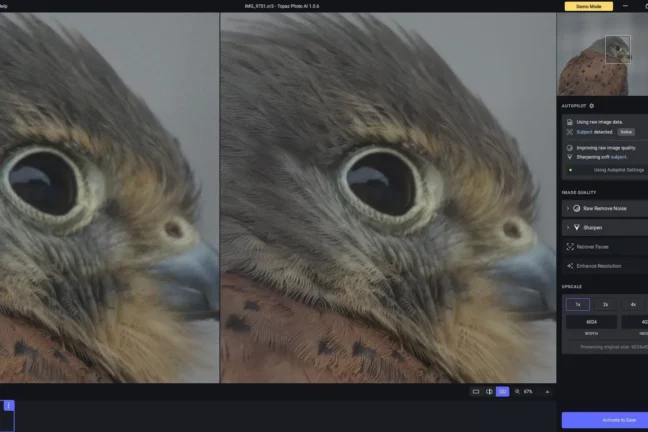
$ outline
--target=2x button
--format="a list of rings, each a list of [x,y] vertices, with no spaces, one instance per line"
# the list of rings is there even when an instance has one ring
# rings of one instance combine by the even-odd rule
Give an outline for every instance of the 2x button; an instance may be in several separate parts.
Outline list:
[[[616,311],[617,309],[617,299],[596,299],[595,302],[595,309],[598,311]]]

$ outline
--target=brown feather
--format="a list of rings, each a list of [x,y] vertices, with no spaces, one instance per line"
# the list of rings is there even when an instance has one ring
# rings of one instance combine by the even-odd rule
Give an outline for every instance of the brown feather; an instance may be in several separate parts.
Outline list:
[[[112,382],[111,378],[99,368],[87,365],[83,362],[73,353],[67,350],[59,341],[25,321],[0,315],[0,383],[107,383]]]
[[[325,383],[439,383],[450,381],[443,373],[430,369],[403,349],[401,345],[386,334],[360,322],[326,311],[320,311],[270,291],[248,280],[236,276],[224,274],[221,286],[222,309],[228,313],[221,320],[221,344],[222,348],[221,371],[222,382]]]
[[[567,64],[560,75],[559,88],[558,94],[561,96],[616,96],[622,94],[627,78],[628,71],[626,64],[621,64],[615,59],[609,56],[607,58],[607,64],[605,56],[591,49],[587,49],[578,56],[571,59]]]

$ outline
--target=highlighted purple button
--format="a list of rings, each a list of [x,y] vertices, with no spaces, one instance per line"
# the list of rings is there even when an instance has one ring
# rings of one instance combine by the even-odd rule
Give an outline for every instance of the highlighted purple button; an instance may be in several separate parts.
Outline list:
[[[585,312],[590,311],[591,307],[590,306],[591,301],[590,298],[565,298],[565,310],[568,312]]]
[[[562,429],[643,429],[648,428],[648,412],[564,412],[562,415]]]
[[[497,387],[496,388],[496,397],[509,397],[510,395],[510,390],[508,386],[499,386]]]

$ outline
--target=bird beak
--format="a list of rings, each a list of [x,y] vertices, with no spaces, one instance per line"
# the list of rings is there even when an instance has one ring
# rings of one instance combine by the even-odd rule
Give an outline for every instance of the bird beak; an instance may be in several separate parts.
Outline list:
[[[171,308],[180,312],[189,320],[194,320],[212,318],[219,320],[220,304],[220,296],[219,287],[220,283],[219,258],[218,252],[211,246],[203,242],[198,242],[194,247],[179,255],[169,257],[161,261],[151,270],[151,274],[160,279],[162,284],[163,293]]]
[[[538,241],[531,249],[521,254],[501,260],[493,268],[493,275],[501,282],[502,292],[506,305],[513,311],[521,313],[526,320],[556,319],[556,299],[557,283],[556,254],[547,244]]]

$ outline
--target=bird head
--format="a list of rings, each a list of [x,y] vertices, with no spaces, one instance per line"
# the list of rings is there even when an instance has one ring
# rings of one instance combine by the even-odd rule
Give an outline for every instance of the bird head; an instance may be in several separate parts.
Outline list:
[[[630,49],[626,42],[621,37],[615,36],[610,36],[598,40],[592,45],[598,53],[604,54],[618,60],[618,62],[626,64],[630,63],[631,59]]]
[[[167,132],[142,100],[132,93],[102,56],[84,39],[63,30],[59,31],[28,15],[18,22],[0,16],[0,245],[0,313],[28,321],[50,333],[90,363],[101,366],[117,381],[174,381],[178,367],[190,355],[189,336],[184,317],[191,313],[218,308],[218,261],[212,248],[202,242],[194,226],[198,190],[191,170],[175,138]]]
[[[242,31],[222,33],[221,58],[221,243],[221,271],[242,275],[307,304],[351,316],[392,334],[422,361],[442,367],[457,381],[503,381],[511,376],[523,360],[529,340],[525,321],[555,313],[555,254],[538,240],[532,227],[537,192],[516,141],[500,125],[489,111],[461,82],[436,51],[414,33],[398,33],[374,17],[362,15],[353,20],[340,16],[307,15],[295,19],[280,15],[269,21],[247,23]]]

